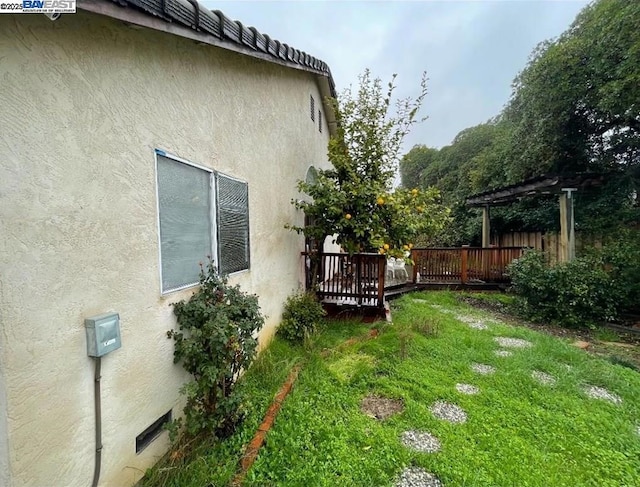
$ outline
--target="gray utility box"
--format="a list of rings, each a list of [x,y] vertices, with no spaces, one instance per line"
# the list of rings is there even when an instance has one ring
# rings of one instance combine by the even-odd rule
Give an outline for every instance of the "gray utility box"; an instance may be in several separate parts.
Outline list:
[[[121,342],[119,322],[119,313],[106,313],[85,319],[88,355],[92,357],[101,357],[121,347]]]

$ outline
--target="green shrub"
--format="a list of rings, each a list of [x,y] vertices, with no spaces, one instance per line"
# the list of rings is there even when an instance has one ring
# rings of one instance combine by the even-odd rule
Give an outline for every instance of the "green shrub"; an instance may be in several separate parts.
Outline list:
[[[285,305],[281,324],[280,324],[276,333],[288,341],[301,343],[310,335],[314,334],[326,313],[314,294],[306,292],[293,295],[287,298]]]
[[[622,230],[616,234],[615,240],[604,246],[602,250],[593,251],[596,255],[600,255],[607,271],[613,281],[613,286],[618,297],[618,306],[623,311],[640,309],[640,231],[634,230]]]
[[[237,286],[228,286],[226,278],[219,277],[213,263],[209,263],[200,273],[200,289],[187,301],[175,302],[174,309],[180,331],[172,330],[167,333],[169,338],[175,339],[174,363],[182,362],[183,367],[194,377],[181,390],[188,400],[184,409],[187,434],[195,435],[203,431],[221,437],[231,433],[244,416],[245,400],[240,389],[235,386],[242,371],[248,368],[256,354],[257,340],[256,335],[264,323],[264,317],[260,314],[257,297],[245,293]],[[178,419],[173,426],[174,432],[181,427],[182,422]]]
[[[570,262],[549,266],[545,262],[544,256],[539,252],[531,251],[512,263],[509,268],[512,281],[512,291],[517,294],[516,307],[527,318],[539,321],[550,321],[567,327],[591,326],[596,323],[612,319],[617,315],[620,298],[620,291],[611,275],[605,269],[605,265],[601,255],[595,254],[575,259]]]

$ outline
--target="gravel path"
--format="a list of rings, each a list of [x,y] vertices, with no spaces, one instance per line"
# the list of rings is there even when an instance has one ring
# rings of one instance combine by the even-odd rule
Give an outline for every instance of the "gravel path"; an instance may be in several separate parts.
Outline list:
[[[495,367],[489,365],[477,363],[475,363],[471,365],[471,369],[475,372],[482,375],[489,375],[495,373]]]
[[[622,398],[619,396],[607,390],[607,389],[595,386],[585,386],[584,391],[589,397],[597,399],[601,399],[609,401],[615,404],[619,404],[622,403]]]
[[[403,471],[398,482],[394,485],[397,487],[443,487],[442,482],[434,475],[421,468],[415,467],[406,467]]]
[[[494,350],[494,354],[499,357],[508,357],[513,355],[513,352],[512,352],[508,350],[496,350],[495,352]]]
[[[554,385],[556,382],[556,378],[551,375],[541,371],[536,370],[532,370],[531,377],[536,380],[540,383],[544,385]]]
[[[429,408],[433,415],[439,419],[452,423],[464,423],[467,419],[467,414],[463,409],[456,405],[442,401],[438,401]]]
[[[457,383],[455,387],[457,391],[463,394],[470,395],[474,395],[479,393],[480,391],[478,387],[469,384]]]
[[[403,444],[409,448],[424,453],[434,453],[440,451],[441,447],[441,444],[439,439],[427,432],[423,432],[411,430],[403,433],[401,439]]]
[[[507,337],[494,337],[494,341],[496,341],[501,347],[506,348],[528,348],[534,346],[531,342],[522,339]]]
[[[431,304],[430,306],[435,309],[443,313],[449,314],[453,314],[454,312],[447,308],[440,305],[435,304]]]
[[[480,330],[488,330],[489,328],[485,321],[477,317],[469,315],[456,315],[456,318],[460,321],[467,324],[470,328]]]
[[[443,487],[442,482],[433,474],[419,467],[406,467],[396,482],[395,487]],[[432,453],[440,451],[442,446],[440,440],[430,433],[425,431],[410,430],[402,433],[401,440],[406,447],[419,452]],[[438,419],[452,423],[463,423],[467,421],[467,413],[460,407],[454,404],[443,401],[437,401],[430,407],[430,411]],[[443,306],[430,303],[431,307],[443,313],[452,314],[460,321],[477,330],[489,330],[493,324],[502,324],[494,320],[485,320],[474,315],[459,314]],[[502,348],[494,351],[495,355],[499,357],[508,357],[513,355],[513,351],[507,349],[520,349],[533,347],[533,342],[517,338],[499,336],[492,339]],[[622,398],[616,394],[602,387],[587,385],[582,388],[587,397],[606,400],[616,404],[622,403]],[[531,370],[531,377],[542,385],[553,386],[557,381],[555,376],[539,370]],[[473,395],[480,393],[480,389],[474,385],[456,382],[455,387],[460,394]],[[484,375],[489,375],[496,372],[496,367],[487,364],[473,363],[470,367],[474,372]],[[640,437],[640,423],[634,426],[635,433]],[[563,364],[567,371],[572,371],[572,366]],[[417,302],[427,302],[421,299],[412,299]]]

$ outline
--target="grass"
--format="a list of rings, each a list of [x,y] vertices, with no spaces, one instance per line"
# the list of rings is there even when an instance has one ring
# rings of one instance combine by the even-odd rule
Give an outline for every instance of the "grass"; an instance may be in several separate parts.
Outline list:
[[[556,338],[527,329],[490,321],[490,315],[465,306],[449,293],[430,293],[400,297],[393,305],[393,325],[378,323],[382,333],[376,338],[338,347],[349,336],[366,334],[367,326],[353,322],[334,322],[310,344],[296,349],[276,339],[245,377],[254,401],[254,411],[236,434],[220,444],[204,443],[193,449],[189,457],[161,463],[145,478],[144,486],[226,486],[234,473],[244,445],[250,440],[268,404],[294,362],[304,359],[305,365],[244,485],[257,486],[391,486],[405,466],[419,466],[437,475],[446,487],[513,487],[639,486],[640,474],[640,373],[589,355]],[[381,423],[360,412],[360,400],[371,393],[404,400],[405,411]],[[440,439],[443,450],[434,454],[415,453],[402,445],[400,435],[408,429],[426,430]],[[438,400],[454,403],[466,410],[469,419],[463,424],[450,424],[434,418],[428,407]],[[515,350],[512,357],[497,357],[493,352],[499,348],[492,338],[499,336],[519,338],[532,342],[534,347]],[[619,405],[586,397],[582,389],[586,384],[603,387],[623,398]],[[491,324],[489,330],[474,330],[457,319],[456,315],[474,316]],[[554,386],[543,386],[530,377],[533,370],[540,370],[558,378]],[[470,369],[471,363],[491,364],[497,368],[495,375],[479,376]],[[454,387],[457,382],[479,386],[481,393],[472,397],[460,394]]]

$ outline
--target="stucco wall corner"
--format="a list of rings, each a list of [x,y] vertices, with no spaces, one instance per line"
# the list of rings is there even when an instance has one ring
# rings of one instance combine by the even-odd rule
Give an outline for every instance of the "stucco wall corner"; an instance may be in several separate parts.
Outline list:
[[[5,383],[4,372],[6,368],[5,346],[6,338],[4,326],[5,322],[5,317],[3,312],[4,306],[3,281],[0,274],[0,486],[7,486],[11,485],[11,481],[9,455],[9,443],[7,423],[8,407]],[[0,248],[0,256],[3,255]]]

